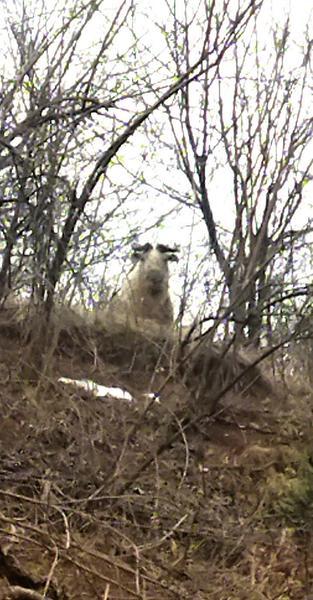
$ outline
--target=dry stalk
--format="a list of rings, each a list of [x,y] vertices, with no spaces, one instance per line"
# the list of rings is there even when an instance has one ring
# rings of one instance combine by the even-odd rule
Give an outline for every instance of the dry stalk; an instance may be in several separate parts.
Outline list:
[[[49,587],[51,583],[52,578],[58,562],[59,554],[58,548],[55,544],[55,555],[49,572],[46,581],[44,588],[43,597],[46,598]]]
[[[37,591],[21,587],[22,586],[11,586],[9,591],[10,597],[11,598],[15,600],[51,600],[51,597],[44,595]]]

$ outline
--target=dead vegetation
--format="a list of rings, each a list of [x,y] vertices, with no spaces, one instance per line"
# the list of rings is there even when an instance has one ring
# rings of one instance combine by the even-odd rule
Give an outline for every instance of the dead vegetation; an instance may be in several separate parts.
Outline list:
[[[185,352],[179,371],[176,367],[177,354],[172,339],[148,339],[140,332],[108,333],[95,324],[64,318],[53,338],[55,345],[44,354],[51,359],[49,368],[33,379],[24,377],[30,328],[26,318],[11,311],[2,312],[0,316],[1,355],[0,360],[2,386],[0,391],[2,415],[0,430],[1,487],[0,494],[0,598],[50,598],[54,599],[113,598],[224,600],[277,598],[282,600],[309,598],[312,593],[313,568],[310,515],[313,501],[313,478],[311,466],[312,396],[278,395],[268,386],[271,380],[256,364],[248,374],[249,360],[246,355],[224,357],[219,346],[204,349],[184,366]],[[89,378],[101,384],[127,389],[136,401],[130,403],[112,398],[97,398],[92,393],[58,382],[61,376],[77,379]],[[236,390],[230,388],[232,378],[237,380]],[[240,368],[246,369],[246,375],[240,381]],[[217,400],[218,394],[228,387],[228,392]]]

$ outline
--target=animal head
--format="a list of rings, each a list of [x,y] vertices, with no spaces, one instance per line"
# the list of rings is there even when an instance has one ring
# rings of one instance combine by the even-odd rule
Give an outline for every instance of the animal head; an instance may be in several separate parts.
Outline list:
[[[151,295],[160,295],[167,287],[169,276],[168,261],[178,261],[176,254],[179,250],[178,246],[171,247],[161,244],[157,244],[156,249],[149,243],[142,245],[135,243],[132,246],[133,250],[132,261],[136,265],[136,269],[140,274],[141,279],[143,280],[147,289]]]

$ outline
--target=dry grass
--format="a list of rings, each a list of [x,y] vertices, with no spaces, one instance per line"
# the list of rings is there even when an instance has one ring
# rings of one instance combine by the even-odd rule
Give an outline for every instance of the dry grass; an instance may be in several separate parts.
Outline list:
[[[313,568],[310,514],[313,479],[310,469],[312,426],[312,396],[271,396],[268,390],[252,395],[250,382],[245,380],[246,392],[239,388],[220,400],[216,416],[210,416],[210,399],[218,386],[227,384],[231,373],[237,374],[238,362],[222,363],[219,353],[214,347],[206,363],[201,353],[200,386],[195,388],[195,371],[189,386],[175,373],[172,343],[164,339],[149,340],[141,333],[111,334],[89,322],[62,323],[52,352],[50,347],[50,368],[32,381],[23,377],[31,330],[22,319],[7,315],[0,322],[0,366],[3,385],[0,391],[2,418],[0,429],[0,453],[2,484],[0,492],[0,597],[22,597],[20,587],[34,594],[56,599],[113,598],[224,600],[305,599],[312,594]],[[78,389],[66,387],[57,382],[60,375],[79,379],[89,377],[100,383],[124,387],[137,399],[132,405],[110,398],[100,399]],[[151,391],[160,391],[160,401],[144,396]],[[201,418],[194,408],[200,402]]]

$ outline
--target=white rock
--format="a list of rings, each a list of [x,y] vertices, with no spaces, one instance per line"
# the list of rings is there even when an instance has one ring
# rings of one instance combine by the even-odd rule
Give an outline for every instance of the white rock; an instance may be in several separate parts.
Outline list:
[[[109,396],[118,399],[124,400],[128,402],[133,402],[134,400],[130,393],[120,388],[114,387],[107,387],[96,383],[90,380],[74,380],[65,377],[61,377],[58,381],[65,384],[69,384],[85,390],[92,393],[97,397],[101,397],[103,398]]]

